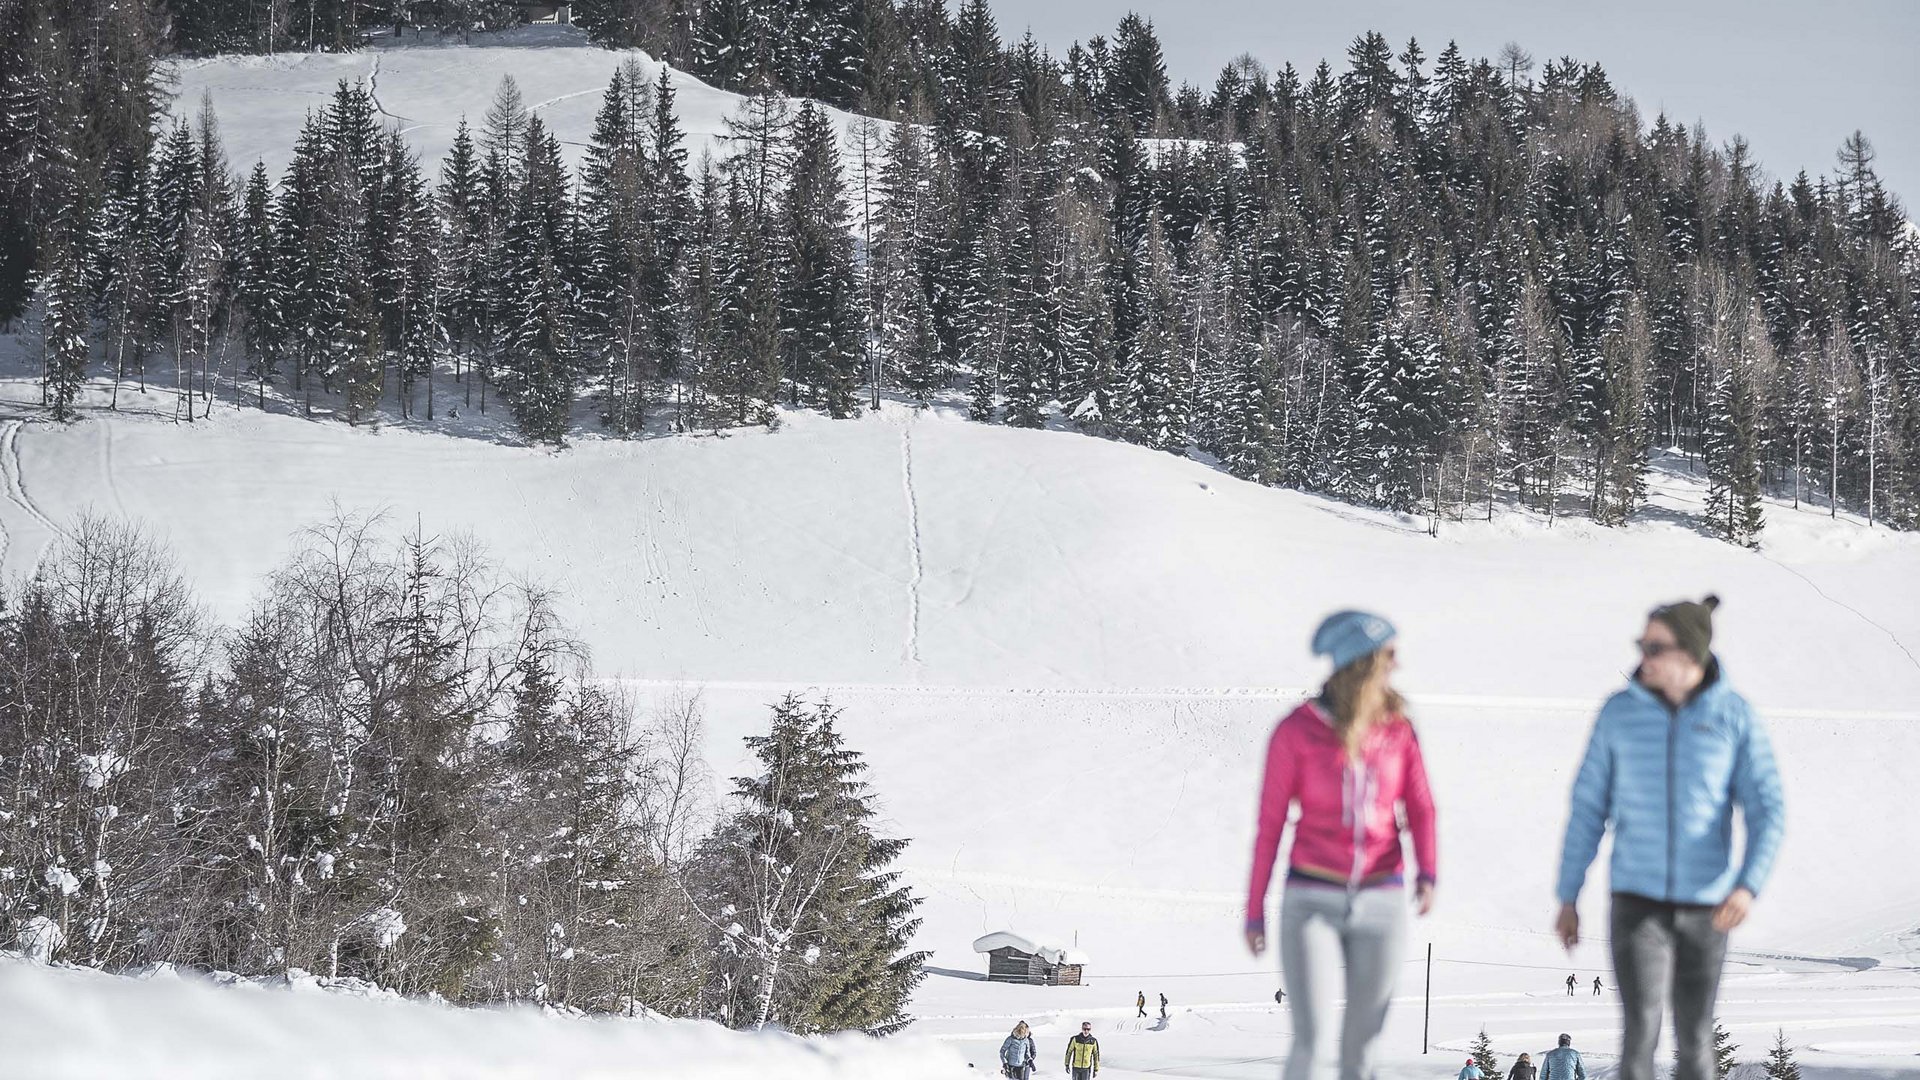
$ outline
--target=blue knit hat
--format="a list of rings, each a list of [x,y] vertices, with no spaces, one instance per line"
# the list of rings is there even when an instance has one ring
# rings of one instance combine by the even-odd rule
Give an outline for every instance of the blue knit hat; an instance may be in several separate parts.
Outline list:
[[[1398,632],[1384,617],[1361,611],[1347,610],[1334,613],[1323,620],[1313,635],[1311,648],[1314,654],[1329,657],[1335,671],[1378,650],[1394,639]]]

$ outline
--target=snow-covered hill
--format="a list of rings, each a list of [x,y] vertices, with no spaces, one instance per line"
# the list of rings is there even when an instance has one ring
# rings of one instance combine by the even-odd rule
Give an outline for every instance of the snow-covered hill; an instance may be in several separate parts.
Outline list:
[[[183,570],[222,620],[235,620],[301,528],[339,510],[478,536],[502,564],[552,585],[601,668],[650,694],[698,689],[707,709],[713,770],[724,779],[780,692],[811,689],[844,705],[843,731],[870,762],[889,830],[913,838],[905,873],[927,900],[920,946],[934,950],[913,1035],[944,1041],[982,1069],[1015,1019],[1033,1021],[1045,1056],[1085,1017],[1102,1032],[1108,1076],[1271,1077],[1290,1044],[1271,969],[1240,948],[1238,909],[1262,736],[1319,671],[1304,645],[1315,619],[1339,605],[1377,607],[1402,625],[1404,673],[1441,802],[1442,908],[1414,937],[1434,951],[1432,1046],[1456,1054],[1484,1026],[1504,1059],[1570,1032],[1604,1074],[1618,1021],[1612,997],[1567,999],[1559,980],[1607,970],[1600,943],[1568,960],[1548,939],[1549,883],[1571,770],[1594,706],[1633,662],[1629,642],[1653,602],[1715,590],[1724,598],[1716,646],[1771,725],[1788,782],[1789,830],[1777,877],[1740,936],[1721,1011],[1748,1061],[1783,1028],[1812,1079],[1920,1072],[1920,802],[1920,539],[1773,501],[1760,551],[1735,550],[1696,531],[1703,491],[1681,459],[1659,462],[1651,506],[1624,530],[1501,510],[1492,522],[1445,523],[1435,540],[1421,522],[1235,481],[1199,462],[1076,435],[985,426],[896,404],[854,422],[788,413],[780,429],[616,443],[585,436],[564,453],[507,445],[472,417],[359,428],[222,404],[208,423],[172,424],[170,398],[124,395],[127,411],[61,427],[34,422],[34,385],[0,380],[0,568],[22,574],[73,516],[89,510],[139,519],[174,545]],[[126,1052],[165,1055],[166,1001],[202,1011],[179,1031],[278,1025],[290,1044],[329,1049],[248,1073],[357,1076],[390,1059],[469,1077],[482,1059],[582,1075],[702,1075],[695,1059],[739,1057],[746,1076],[809,1075],[702,1032],[675,1069],[652,1073],[621,1028],[355,1002],[351,1018],[297,996],[240,1002],[64,974],[8,974],[0,983],[0,1059],[20,1016],[87,1047],[89,1036],[15,1002],[51,1001],[70,1026],[156,1011]],[[589,48],[568,31],[528,30],[493,44],[384,47],[357,54],[209,59],[180,68],[182,110],[211,92],[236,166],[283,167],[301,116],[341,79],[368,78],[382,107],[431,164],[507,72],[577,154],[619,54]],[[1084,988],[1016,988],[981,982],[971,940],[996,929],[1075,943],[1092,956]],[[1420,965],[1410,961],[1387,1037],[1387,1078],[1437,1075],[1421,1048]],[[675,74],[696,158],[739,100]],[[943,1064],[903,1043],[873,1065],[891,1076],[935,1075]],[[1174,1000],[1166,1024],[1131,1019],[1136,990]],[[379,1033],[364,1056],[351,1053],[353,1024]],[[491,1027],[529,1031],[524,1055]]]
[[[478,137],[482,118],[504,74],[518,83],[526,105],[559,139],[571,164],[577,167],[588,145],[594,119],[613,73],[628,59],[637,60],[651,82],[665,66],[641,51],[614,51],[591,46],[583,33],[565,26],[530,26],[494,34],[474,34],[472,45],[436,35],[379,40],[373,47],[354,53],[294,53],[275,56],[230,55],[178,62],[174,114],[190,121],[205,96],[212,100],[233,166],[243,172],[263,160],[276,182],[290,161],[296,136],[307,112],[323,108],[341,80],[368,86],[385,123],[399,129],[434,178],[464,116]],[[670,69],[691,166],[697,168],[704,152],[718,162],[728,156],[724,118],[738,114],[741,96],[713,88],[684,72]],[[824,106],[851,166],[853,116]]]
[[[545,1080],[549,1078],[675,1077],[684,1080],[897,1080],[903,1076],[961,1078],[972,1075],[952,1050],[920,1037],[883,1042],[858,1036],[814,1040],[736,1034],[712,1024],[654,1019],[584,1020],[531,1009],[462,1010],[349,987],[321,988],[322,981],[302,976],[283,984],[237,983],[224,986],[162,967],[126,979],[83,970],[38,968],[0,953],[0,1073],[43,1080],[101,1080],[124,1077],[145,1080],[315,1080],[352,1077],[356,1080]]]
[[[1052,1040],[1088,1015],[1103,1026],[1113,1075],[1264,1075],[1285,1048],[1285,1019],[1271,1007],[1272,972],[1237,946],[1237,914],[1260,739],[1273,718],[1318,674],[1303,645],[1314,619],[1337,604],[1378,606],[1404,626],[1405,673],[1440,794],[1446,883],[1442,912],[1419,931],[1436,951],[1434,1041],[1457,1047],[1484,1025],[1510,1053],[1565,1028],[1595,1047],[1608,1039],[1613,1012],[1554,994],[1564,960],[1545,934],[1551,870],[1570,772],[1594,704],[1630,664],[1629,638],[1653,601],[1716,589],[1726,598],[1718,643],[1731,671],[1768,716],[1786,766],[1791,823],[1781,871],[1748,931],[1724,1011],[1739,1040],[1754,1045],[1777,1026],[1827,1051],[1802,1060],[1861,1067],[1920,1050],[1919,864],[1896,854],[1920,834],[1920,810],[1907,795],[1920,754],[1920,542],[1774,503],[1762,552],[1738,551],[1693,530],[1701,489],[1680,464],[1662,465],[1651,509],[1622,531],[1501,511],[1493,523],[1448,523],[1435,541],[1418,522],[1235,481],[1200,463],[1068,433],[1008,430],[893,405],[855,422],[788,414],[781,429],[622,443],[586,438],[559,454],[390,424],[374,431],[226,406],[192,427],[148,415],[92,416],[69,428],[9,419],[0,433],[8,572],[26,572],[61,523],[88,509],[140,518],[165,536],[218,614],[231,620],[301,527],[333,512],[390,512],[397,527],[472,531],[508,566],[555,585],[602,668],[650,693],[701,690],[716,775],[731,776],[770,699],[808,687],[845,705],[844,731],[870,759],[890,830],[914,838],[906,871],[928,900],[920,945],[935,950],[915,1032],[942,1037],[984,1065],[1005,1028],[1025,1016]],[[1073,939],[1094,958],[1080,990],[1016,989],[974,981],[973,938],[1000,928]],[[1120,1027],[1135,989],[1170,993],[1178,1019],[1163,1032]],[[1396,1055],[1418,1042],[1416,1000],[1395,1014]],[[1603,953],[1587,945],[1575,969],[1605,970]],[[1189,1071],[1185,1063],[1244,1059],[1257,1064]],[[1397,1057],[1393,1075],[1418,1075],[1419,1055]]]

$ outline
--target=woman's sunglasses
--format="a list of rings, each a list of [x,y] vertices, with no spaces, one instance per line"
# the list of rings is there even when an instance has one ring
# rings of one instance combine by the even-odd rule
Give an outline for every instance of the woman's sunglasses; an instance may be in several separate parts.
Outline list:
[[[1678,651],[1681,646],[1672,643],[1637,640],[1634,643],[1642,657],[1646,659],[1654,659],[1671,651]]]

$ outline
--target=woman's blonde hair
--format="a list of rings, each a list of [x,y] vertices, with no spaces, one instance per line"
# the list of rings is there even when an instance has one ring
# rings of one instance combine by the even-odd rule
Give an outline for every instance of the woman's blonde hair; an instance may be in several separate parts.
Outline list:
[[[1028,1034],[1028,1025],[1024,1020],[1016,1023],[1012,1030],[1012,1034],[1017,1037],[1026,1037]]]
[[[1385,662],[1385,650],[1375,650],[1335,671],[1324,685],[1321,697],[1331,715],[1335,732],[1340,738],[1348,758],[1357,760],[1366,737],[1372,729],[1392,716],[1404,714],[1405,703],[1400,694],[1387,684],[1381,671]]]

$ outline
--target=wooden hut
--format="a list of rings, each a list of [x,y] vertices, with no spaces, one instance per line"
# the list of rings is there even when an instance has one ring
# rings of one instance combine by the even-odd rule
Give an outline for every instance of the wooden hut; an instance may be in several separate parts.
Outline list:
[[[571,25],[571,4],[567,2],[524,2],[519,4],[524,21],[535,24],[548,24]]]
[[[974,950],[988,957],[988,980],[1031,985],[1080,985],[1088,957],[1076,948],[1065,947],[1004,931],[986,935],[974,941]]]

